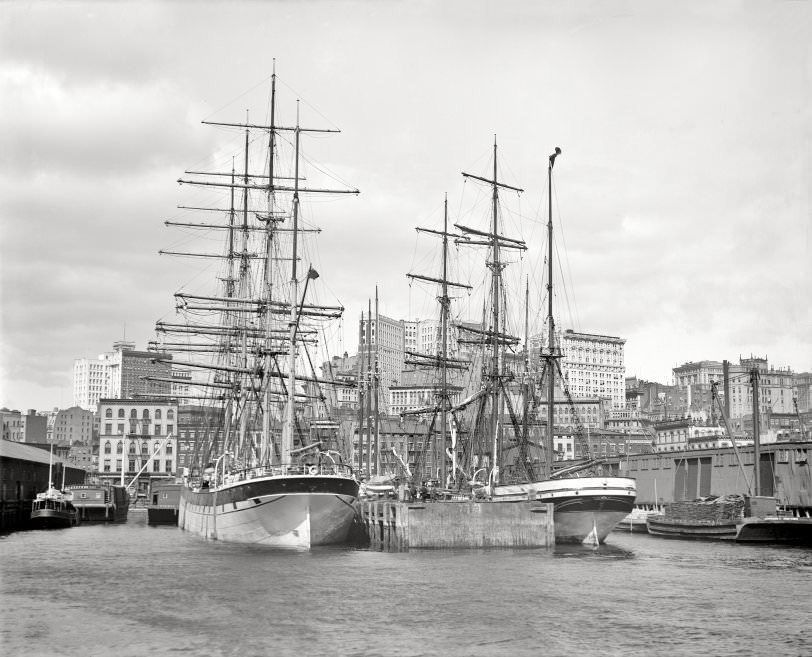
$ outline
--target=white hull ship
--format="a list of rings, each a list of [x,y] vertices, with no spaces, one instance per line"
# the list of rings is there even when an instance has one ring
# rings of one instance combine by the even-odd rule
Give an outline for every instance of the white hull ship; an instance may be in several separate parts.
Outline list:
[[[584,476],[549,480],[512,485],[496,486],[494,492],[494,500],[505,502],[533,499],[541,502],[554,504],[555,537],[557,543],[579,543],[594,544],[603,543],[608,535],[632,510],[636,496],[635,479],[609,476],[603,477]]]
[[[358,494],[358,484],[351,476],[318,472],[313,474],[293,471],[284,472],[271,468],[264,472],[250,473],[249,477],[233,474],[215,488],[184,488],[181,493],[178,524],[182,529],[206,538],[227,542],[255,544],[273,547],[290,547],[305,548],[346,542],[355,516],[354,503]]]
[[[547,397],[546,402],[547,418],[544,445],[544,473],[540,479],[516,483],[495,484],[491,487],[493,500],[505,502],[531,498],[554,505],[555,543],[581,543],[591,545],[601,544],[618,523],[632,511],[636,497],[636,484],[633,478],[606,476],[601,470],[601,462],[590,458],[589,438],[585,436],[573,405],[572,411],[578,426],[576,433],[581,444],[583,463],[553,471],[553,447],[556,371],[560,372],[558,361],[562,355],[555,341],[555,325],[553,313],[553,281],[552,172],[556,157],[562,153],[557,147],[549,158],[548,175],[548,209],[547,298],[548,302],[547,319],[548,344],[541,354],[544,365]],[[562,374],[558,377],[568,402],[572,405],[572,398]]]
[[[275,122],[276,75],[273,74],[269,124],[203,122],[245,133],[244,172],[188,172],[205,178],[178,182],[226,192],[231,200],[186,209],[220,210],[227,218],[226,224],[166,222],[189,230],[210,229],[225,237],[223,250],[218,254],[165,252],[174,255],[220,258],[225,268],[214,280],[223,291],[176,294],[178,309],[186,318],[186,324],[157,323],[158,333],[180,335],[186,342],[160,342],[157,351],[193,353],[192,358],[171,358],[172,364],[205,373],[187,382],[189,390],[198,391],[206,412],[206,439],[194,451],[191,472],[185,475],[178,502],[178,527],[210,540],[276,547],[306,548],[345,542],[352,528],[359,485],[351,468],[343,462],[337,435],[321,441],[310,433],[306,425],[313,420],[330,419],[323,387],[331,384],[312,373],[313,354],[323,323],[340,317],[344,308],[311,303],[306,295],[319,292],[309,285],[320,276],[312,267],[302,268],[304,233],[319,232],[303,226],[298,196],[310,192],[354,193],[358,190],[336,190],[304,185],[299,139],[304,132],[337,132],[299,127],[297,110],[296,127],[283,127]],[[263,173],[251,173],[251,162],[264,162]],[[252,158],[251,144],[265,150],[262,158]],[[290,162],[282,163],[278,155],[283,151],[290,154]],[[292,139],[278,139],[281,132],[291,133]]]

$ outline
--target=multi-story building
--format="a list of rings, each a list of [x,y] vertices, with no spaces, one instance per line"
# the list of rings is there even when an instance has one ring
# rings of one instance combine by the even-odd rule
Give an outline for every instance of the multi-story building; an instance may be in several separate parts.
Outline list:
[[[712,386],[714,382],[722,384],[724,377],[724,368],[722,362],[704,360],[697,362],[689,362],[672,369],[673,384],[680,390],[680,398],[684,401],[684,405],[680,412],[685,413],[693,411],[702,411],[708,413],[716,412],[712,395]],[[719,385],[720,402],[724,397],[723,386]]]
[[[796,392],[796,401],[793,405],[797,405],[797,409],[798,413],[803,413],[812,411],[812,373],[807,372],[805,373],[797,373],[794,377],[794,384]]]
[[[391,415],[397,415],[405,412],[434,407],[438,404],[438,398],[441,392],[440,386],[435,382],[425,382],[402,385],[391,386],[389,392],[389,407]],[[461,387],[448,385],[447,389],[450,401],[452,405],[459,402],[462,389]]]
[[[223,424],[223,410],[199,405],[185,404],[178,407],[178,453],[177,466],[179,471],[185,468],[191,470],[200,465],[204,466],[212,454],[221,453],[224,439]]]
[[[418,333],[420,320],[403,320],[404,334],[404,347],[406,351],[418,351]]]
[[[625,368],[624,351],[625,339],[611,336],[578,332],[568,328],[557,337],[557,345],[562,355],[561,366],[572,397],[598,397],[611,399],[613,407],[622,409],[625,405]],[[541,361],[541,354],[548,349],[547,330],[540,334],[530,337],[529,342],[531,367],[538,369]]]
[[[100,427],[98,464],[100,477],[110,480],[124,479],[127,484],[141,472],[144,487],[150,476],[169,476],[177,471],[177,444],[176,425],[178,417],[178,406],[176,402],[162,398],[143,399],[100,399],[99,406]]]
[[[93,442],[94,413],[78,406],[56,411],[51,434],[51,441],[58,443],[64,443],[72,445],[76,442],[80,442],[89,445]]]
[[[706,423],[702,417],[693,417],[689,416],[665,420],[654,425],[655,433],[655,451],[659,452],[682,451],[689,449],[696,449],[704,447],[713,447],[730,446],[731,443],[723,428]]]
[[[358,392],[357,388],[359,355],[350,357],[346,352],[341,356],[334,356],[330,361],[326,361],[321,365],[322,378],[328,381],[337,381],[339,385],[324,387],[321,391],[327,399],[327,404],[330,409],[358,409]],[[313,385],[308,386],[307,394],[316,394],[320,391]]]
[[[35,409],[29,409],[26,414],[21,416],[22,428],[22,441],[28,443],[43,443],[47,442],[47,426],[48,420],[47,415],[37,413]]]
[[[764,417],[771,413],[794,413],[795,377],[790,368],[775,368],[770,366],[766,358],[751,357],[741,358],[738,364],[730,363],[728,367],[728,382],[730,417],[735,427],[741,428],[743,424],[742,418],[753,416],[753,402],[752,372],[758,371],[759,407],[759,414]]]
[[[84,358],[74,360],[74,405],[89,410],[95,411],[101,398],[117,398],[124,399],[149,396],[168,396],[176,391],[183,391],[191,377],[187,372],[173,372],[171,363],[157,360],[157,358],[171,359],[171,355],[146,351],[135,350],[135,343],[122,341],[118,341],[113,344],[113,351],[101,354],[94,360]],[[150,377],[165,380],[161,381],[149,381]]]
[[[74,360],[73,381],[73,405],[91,411],[95,411],[101,398],[111,397],[111,383],[110,378],[112,353],[101,354],[95,359],[82,358]]]
[[[723,363],[715,361],[704,360],[696,362],[687,362],[680,366],[673,368],[672,372],[673,380],[673,384],[680,387],[688,387],[694,384],[702,384],[709,385],[713,382],[721,382],[723,379]]]
[[[14,442],[21,442],[23,437],[22,415],[19,410],[10,410],[4,407],[0,411],[0,425],[2,428],[2,439]]]
[[[129,349],[117,349],[114,353],[111,360],[110,379],[111,385],[110,392],[112,397],[122,399],[129,399],[140,397],[170,396],[172,388],[172,364],[158,358],[171,360],[171,355],[147,351],[140,351]],[[162,379],[157,381],[151,379]]]
[[[399,382],[404,365],[405,347],[404,322],[392,319],[379,314],[370,319],[362,315],[359,325],[359,341],[358,352],[362,357],[363,363],[359,363],[359,367],[363,367],[365,371],[373,370],[376,359],[378,364],[378,374],[384,400],[388,398],[388,391],[390,386]]]

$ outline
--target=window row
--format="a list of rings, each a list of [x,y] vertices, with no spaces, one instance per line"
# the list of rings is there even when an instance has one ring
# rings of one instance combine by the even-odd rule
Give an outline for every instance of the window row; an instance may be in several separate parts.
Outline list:
[[[113,408],[107,408],[105,412],[105,418],[108,419],[113,418]],[[117,417],[122,419],[126,417],[126,412],[124,408],[119,408],[118,410]],[[132,419],[138,419],[138,414],[137,409],[131,409],[129,417]],[[143,409],[141,416],[144,419],[150,419],[150,413],[149,409]],[[161,409],[156,409],[154,412],[154,419],[162,419],[162,413]],[[174,409],[169,409],[166,414],[167,419],[174,419]]]

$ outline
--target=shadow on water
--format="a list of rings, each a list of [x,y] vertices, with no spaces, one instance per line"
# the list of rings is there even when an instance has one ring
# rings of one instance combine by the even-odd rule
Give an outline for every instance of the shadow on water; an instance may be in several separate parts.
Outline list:
[[[581,559],[606,559],[629,560],[637,557],[634,551],[610,544],[602,544],[598,546],[591,546],[580,544],[558,544],[553,547],[552,552],[554,558]]]

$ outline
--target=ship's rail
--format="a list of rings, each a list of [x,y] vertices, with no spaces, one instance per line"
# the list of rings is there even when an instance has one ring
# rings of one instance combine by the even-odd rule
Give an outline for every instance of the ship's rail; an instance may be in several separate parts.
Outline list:
[[[353,470],[349,465],[337,463],[324,463],[322,464],[281,464],[249,468],[225,473],[222,479],[222,483],[229,484],[262,477],[298,476],[333,476],[349,478],[353,478]]]

